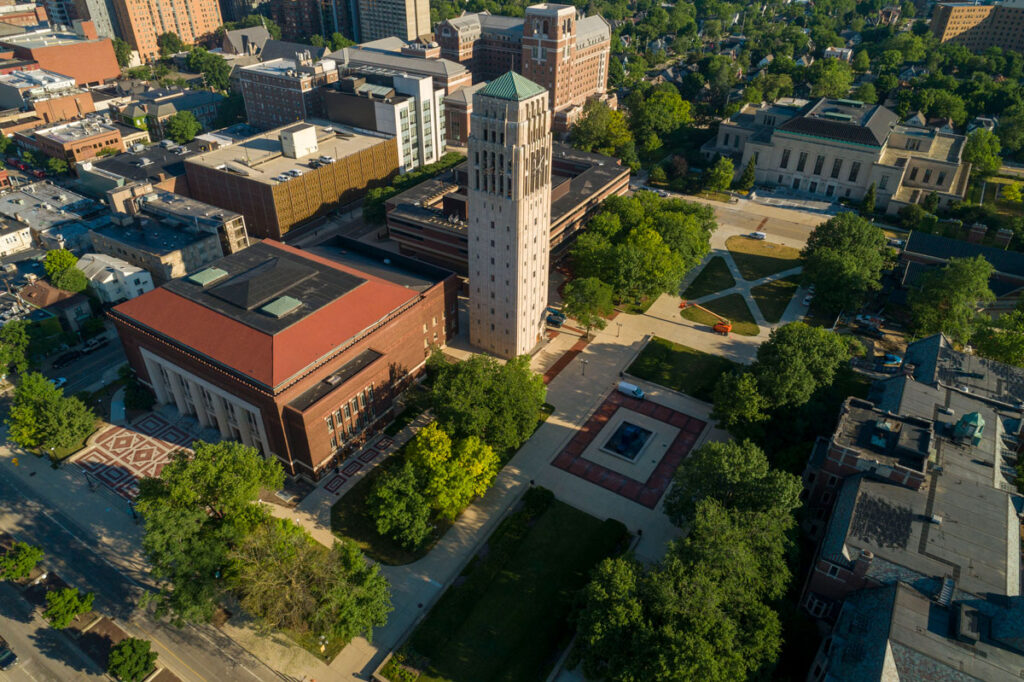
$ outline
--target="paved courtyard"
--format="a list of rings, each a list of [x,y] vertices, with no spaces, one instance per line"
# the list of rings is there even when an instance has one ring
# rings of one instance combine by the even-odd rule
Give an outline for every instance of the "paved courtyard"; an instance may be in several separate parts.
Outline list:
[[[189,450],[193,441],[198,437],[198,433],[179,422],[175,423],[155,412],[142,417],[129,427],[111,425],[90,437],[85,448],[75,455],[72,460],[85,474],[126,499],[131,500],[137,497],[139,480],[144,477],[157,477],[176,451]]]

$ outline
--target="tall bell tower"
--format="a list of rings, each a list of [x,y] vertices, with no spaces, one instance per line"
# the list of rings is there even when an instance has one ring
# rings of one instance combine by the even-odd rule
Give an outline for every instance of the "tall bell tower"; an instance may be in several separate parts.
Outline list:
[[[468,151],[469,159],[468,223],[470,342],[500,357],[509,358],[532,351],[542,339],[548,295],[551,191],[551,139],[547,89],[516,73],[507,72],[474,94]]]

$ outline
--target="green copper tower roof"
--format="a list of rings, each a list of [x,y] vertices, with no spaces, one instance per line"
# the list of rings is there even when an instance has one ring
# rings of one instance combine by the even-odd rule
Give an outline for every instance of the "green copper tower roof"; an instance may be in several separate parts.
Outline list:
[[[546,92],[545,88],[518,74],[510,71],[495,79],[479,90],[477,94],[506,100],[521,101]]]

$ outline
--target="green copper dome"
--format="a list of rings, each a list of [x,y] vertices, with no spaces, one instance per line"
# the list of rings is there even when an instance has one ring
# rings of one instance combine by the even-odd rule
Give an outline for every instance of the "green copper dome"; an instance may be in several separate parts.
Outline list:
[[[495,79],[479,90],[477,94],[506,100],[521,101],[546,92],[545,88],[518,74],[510,71]]]

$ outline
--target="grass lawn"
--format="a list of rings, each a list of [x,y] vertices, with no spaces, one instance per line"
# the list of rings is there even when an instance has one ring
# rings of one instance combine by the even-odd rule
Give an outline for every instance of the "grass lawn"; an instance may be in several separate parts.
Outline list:
[[[367,500],[375,483],[383,473],[393,467],[401,464],[404,456],[402,452],[397,452],[391,456],[357,482],[353,488],[343,495],[331,508],[331,529],[334,534],[353,540],[371,559],[387,565],[404,565],[420,559],[428,553],[450,527],[450,523],[437,524],[421,547],[411,551],[392,539],[378,534],[374,520],[367,511]]]
[[[703,306],[729,320],[733,326],[733,333],[748,336],[757,336],[760,332],[760,328],[756,323],[743,296],[739,294],[732,294],[706,302]],[[712,326],[719,320],[712,315],[695,307],[689,307],[681,311],[682,317],[691,321]]]
[[[735,281],[723,257],[716,256],[710,260],[684,292],[683,297],[689,299],[694,299],[729,288],[735,285]]]
[[[748,281],[760,279],[779,272],[799,266],[799,249],[763,240],[757,240],[742,236],[734,236],[727,239],[726,244],[742,276]]]
[[[798,286],[800,279],[800,275],[796,275],[780,279],[752,288],[751,293],[762,314],[767,321],[774,323],[779,321],[789,304]]]
[[[523,508],[504,521],[490,538],[486,548],[472,560],[455,585],[448,589],[410,638],[402,654],[420,670],[419,682],[532,682],[546,678],[560,650],[569,642],[572,631],[569,619],[576,593],[585,585],[593,565],[617,551],[628,533],[620,522],[600,520],[556,500],[548,492],[533,488],[524,499]]]
[[[714,387],[721,375],[737,367],[736,363],[725,358],[713,355],[654,336],[626,372],[642,379],[656,383],[708,402],[712,400]]]

